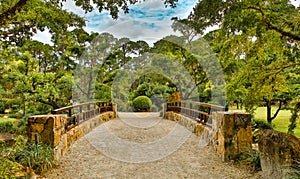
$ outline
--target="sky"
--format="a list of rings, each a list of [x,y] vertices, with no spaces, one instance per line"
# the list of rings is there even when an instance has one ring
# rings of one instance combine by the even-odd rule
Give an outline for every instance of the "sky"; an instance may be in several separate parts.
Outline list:
[[[68,11],[74,12],[84,18],[86,21],[87,26],[84,28],[88,32],[100,32],[98,33],[107,32],[113,34],[116,38],[127,37],[134,41],[143,40],[147,42],[151,45],[158,40],[164,37],[172,34],[176,34],[171,28],[172,21],[171,20],[172,17],[178,17],[182,19],[187,17],[194,7],[197,0],[179,0],[176,8],[165,7],[162,0],[148,0],[145,2],[138,3],[134,5],[130,5],[130,10],[128,14],[124,14],[124,13],[120,11],[118,20],[113,20],[107,11],[99,13],[97,9],[91,12],[86,14],[83,10],[77,7],[72,0],[67,0],[65,4],[64,3],[64,8]],[[51,37],[47,30],[43,32],[39,32],[35,35],[34,39],[47,43],[51,44]]]
[[[171,28],[172,21],[171,20],[172,17],[178,17],[182,19],[187,17],[194,7],[197,0],[178,0],[177,7],[175,8],[165,8],[162,0],[148,0],[145,2],[138,3],[134,5],[130,5],[130,10],[129,14],[125,14],[121,11],[117,20],[112,19],[108,12],[106,11],[99,13],[97,9],[87,14],[81,9],[76,6],[75,5],[73,0],[67,0],[63,7],[67,10],[75,13],[86,19],[87,26],[84,28],[88,32],[100,32],[98,33],[107,32],[113,34],[116,38],[127,37],[134,41],[143,40],[147,42],[151,45],[158,40],[164,37],[169,35],[176,34]],[[51,36],[46,29],[44,32],[39,32],[32,38],[52,45]],[[300,0],[291,0],[291,3],[295,5],[295,6],[299,6]]]

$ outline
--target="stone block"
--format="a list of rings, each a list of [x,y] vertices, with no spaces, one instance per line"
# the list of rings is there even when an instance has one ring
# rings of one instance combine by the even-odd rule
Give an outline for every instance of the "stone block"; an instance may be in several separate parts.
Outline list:
[[[246,152],[250,147],[251,149],[252,141],[251,116],[251,114],[246,113],[224,112],[214,112],[212,116],[212,144],[215,149],[217,154],[221,157],[223,161],[235,160],[242,154]]]
[[[200,124],[200,123],[196,125],[194,129],[194,133],[198,136],[203,132],[204,128],[203,124]]]
[[[33,133],[37,133],[36,132],[40,134],[41,133],[43,132],[44,128],[44,124],[38,123],[35,123],[31,124],[30,128],[31,126],[31,130]]]
[[[61,155],[64,156],[67,152],[69,147],[68,142],[68,138],[67,134],[64,134],[62,137],[62,142],[61,151]]]
[[[292,135],[272,130],[263,130],[260,134],[258,143],[258,147],[260,152],[260,157],[263,174],[265,178],[272,178],[276,179],[285,178],[296,178],[300,176],[300,139]]]
[[[62,129],[58,129],[54,131],[54,138],[53,145],[56,146],[60,143],[62,133]]]

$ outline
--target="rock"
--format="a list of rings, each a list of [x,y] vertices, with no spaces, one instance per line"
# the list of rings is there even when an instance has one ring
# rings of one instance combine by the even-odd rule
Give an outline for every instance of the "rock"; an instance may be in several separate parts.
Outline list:
[[[300,139],[292,135],[272,130],[264,130],[260,132],[258,146],[260,153],[260,157],[263,174],[265,178],[291,178],[293,168],[297,168],[293,171],[298,170],[298,174],[299,176],[300,160]]]
[[[221,157],[223,161],[235,160],[241,155],[248,151],[249,148],[251,148],[252,142],[251,116],[252,115],[247,113],[225,112],[214,112],[212,116],[212,144],[215,149],[217,154]]]

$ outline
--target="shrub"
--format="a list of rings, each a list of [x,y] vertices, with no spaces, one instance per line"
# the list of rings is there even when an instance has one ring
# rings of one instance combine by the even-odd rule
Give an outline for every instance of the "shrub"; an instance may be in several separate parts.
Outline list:
[[[0,147],[0,167],[0,175],[4,178],[14,178],[15,173],[20,170],[18,166],[28,167],[34,170],[38,174],[43,174],[53,166],[55,161],[54,158],[54,154],[52,146],[40,143],[36,147],[35,143],[30,143],[22,136],[18,136],[15,141],[15,143],[11,146],[5,146]]]
[[[25,115],[22,119],[18,121],[17,125],[18,129],[18,132],[21,134],[25,134],[27,131],[28,118],[34,114],[29,113]]]
[[[54,164],[54,153],[52,147],[48,145],[40,143],[36,146],[36,144],[34,143],[27,143],[24,148],[24,150],[16,155],[16,158],[17,162],[24,166],[31,168],[38,174],[42,174],[46,172],[47,170],[51,169]]]
[[[260,161],[259,151],[255,150],[251,149],[253,148],[248,148],[248,152],[245,154],[241,156],[240,161],[241,162],[247,165],[250,169],[253,172],[261,170],[261,166]]]
[[[263,120],[255,119],[252,121],[252,125],[253,129],[273,129],[273,126],[267,122]]]
[[[149,98],[146,96],[140,96],[136,98],[135,98],[132,103],[132,105],[134,109],[134,111],[139,112],[143,112],[150,111],[151,105],[152,107],[152,103],[150,99],[151,98]]]
[[[12,123],[14,122],[8,121],[4,122],[1,122],[0,125],[0,131],[6,133],[14,133],[18,131],[18,128]]]
[[[157,106],[153,104],[151,107],[151,111],[156,112],[160,111],[159,110]]]
[[[255,119],[253,119],[252,124],[253,138],[253,142],[256,143],[258,142],[258,137],[260,128],[261,129],[273,129],[273,125],[272,125],[267,122],[263,120]]]

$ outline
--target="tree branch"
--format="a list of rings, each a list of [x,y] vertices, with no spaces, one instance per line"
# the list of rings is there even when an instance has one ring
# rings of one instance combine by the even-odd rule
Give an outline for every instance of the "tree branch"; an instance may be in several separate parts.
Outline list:
[[[82,90],[82,89],[78,84],[77,86],[82,93],[87,96],[88,96],[88,94]]]
[[[286,36],[298,41],[300,40],[300,36],[292,33],[290,32],[285,31],[271,24],[272,23],[266,20],[268,19],[266,19],[264,11],[259,7],[253,6],[248,6],[247,9],[250,9],[259,11],[262,16],[264,24],[265,22],[267,26],[267,29],[272,30],[274,30],[284,36]]]

